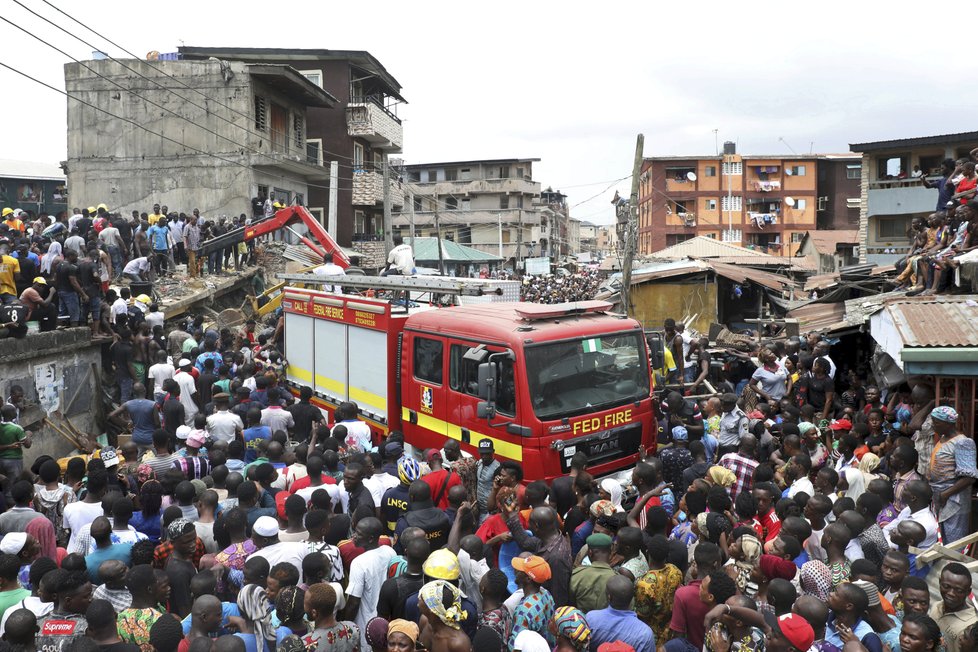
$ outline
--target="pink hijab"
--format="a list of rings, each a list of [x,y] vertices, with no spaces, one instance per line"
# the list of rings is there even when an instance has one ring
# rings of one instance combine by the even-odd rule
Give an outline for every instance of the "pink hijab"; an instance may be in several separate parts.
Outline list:
[[[26,533],[32,536],[38,541],[40,549],[40,556],[49,558],[58,561],[58,552],[54,527],[50,521],[44,516],[39,516],[29,522],[25,529]]]

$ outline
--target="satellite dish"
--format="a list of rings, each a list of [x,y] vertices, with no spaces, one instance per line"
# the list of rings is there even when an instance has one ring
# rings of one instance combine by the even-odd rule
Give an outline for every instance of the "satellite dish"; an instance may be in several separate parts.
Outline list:
[[[785,170],[785,174],[789,176],[793,176],[793,172],[791,168],[786,168]]]
[[[686,177],[689,181],[694,182],[697,180],[697,176],[694,172],[690,171],[691,172],[687,172]]]
[[[784,198],[784,201],[786,205],[790,207],[794,207],[796,202],[795,202],[794,198],[793,198],[789,196]]]

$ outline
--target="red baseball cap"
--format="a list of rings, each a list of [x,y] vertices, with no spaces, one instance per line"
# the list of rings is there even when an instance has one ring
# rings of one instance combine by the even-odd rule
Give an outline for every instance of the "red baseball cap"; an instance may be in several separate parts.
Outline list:
[[[425,453],[426,462],[431,463],[434,459],[442,460],[441,452],[437,449],[430,449]]]
[[[768,625],[776,632],[780,634],[795,648],[800,652],[807,652],[814,643],[815,637],[812,626],[802,617],[791,612],[778,617],[769,612],[765,612],[764,617]]]
[[[841,419],[837,420],[831,420],[829,427],[830,430],[839,431],[843,430],[848,431],[852,429],[852,424],[850,420],[846,419]]]

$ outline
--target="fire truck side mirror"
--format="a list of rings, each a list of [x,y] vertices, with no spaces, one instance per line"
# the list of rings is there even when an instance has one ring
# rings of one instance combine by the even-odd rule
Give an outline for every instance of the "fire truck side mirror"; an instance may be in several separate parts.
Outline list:
[[[481,419],[492,419],[495,414],[495,410],[488,401],[480,401],[477,405],[477,417]]]
[[[478,394],[479,398],[492,403],[495,398],[495,388],[498,376],[498,365],[494,360],[488,362],[484,362],[478,365]]]

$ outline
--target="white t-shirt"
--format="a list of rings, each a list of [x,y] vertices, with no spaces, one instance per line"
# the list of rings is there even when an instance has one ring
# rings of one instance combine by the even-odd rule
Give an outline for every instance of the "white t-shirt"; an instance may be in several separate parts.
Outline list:
[[[103,514],[101,502],[90,503],[81,501],[76,501],[65,506],[63,516],[63,525],[71,531],[68,547],[69,551],[72,549],[84,525],[89,524],[95,519]]]
[[[207,417],[206,423],[208,432],[212,438],[230,443],[235,437],[237,430],[244,430],[242,420],[238,415],[227,411],[219,411]]]
[[[415,271],[415,262],[413,256],[412,248],[406,244],[402,244],[393,248],[389,254],[387,261],[403,275],[412,275]]]
[[[342,425],[348,430],[344,442],[348,447],[353,446],[357,446],[364,451],[370,451],[373,445],[369,426],[364,422],[358,420],[342,421],[338,425]]]
[[[369,478],[363,478],[363,484],[371,494],[375,505],[381,505],[383,500],[384,493],[389,489],[400,484],[400,480],[386,473],[376,473]]]
[[[302,581],[302,562],[308,547],[305,542],[281,542],[268,546],[254,553],[253,556],[257,556],[265,558],[269,563],[270,568],[281,562],[287,562],[292,564],[298,571],[300,575],[300,584]]]
[[[219,551],[217,542],[214,537],[214,522],[205,523],[196,520],[194,523],[197,535],[203,543],[207,553],[213,554]]]
[[[149,325],[151,329],[157,326],[163,326],[165,318],[164,313],[158,310],[155,312],[148,312],[145,317],[145,322]]]
[[[369,550],[356,557],[351,564],[349,582],[346,591],[347,596],[360,598],[360,604],[355,621],[361,632],[361,648],[370,649],[365,637],[366,623],[377,615],[377,606],[381,586],[387,578],[387,569],[391,558],[395,556],[394,550],[388,546],[380,546],[372,550]]]
[[[127,314],[128,310],[128,302],[120,297],[111,305],[110,320],[112,324],[116,324],[116,317],[119,315]]]
[[[164,380],[171,379],[175,376],[176,371],[173,365],[168,363],[158,363],[151,366],[148,371],[148,376],[154,380],[154,391],[162,393],[162,387]]]
[[[123,271],[128,274],[137,274],[148,271],[152,267],[147,257],[140,257],[131,260],[126,264]]]
[[[185,411],[185,424],[193,428],[194,418],[199,410],[193,398],[196,393],[196,387],[194,377],[189,373],[181,371],[175,374],[174,379],[180,387],[181,392],[180,396],[180,400],[184,407]]]
[[[5,626],[10,615],[18,609],[23,608],[27,609],[34,613],[39,623],[54,610],[54,602],[42,602],[40,598],[32,595],[9,607],[4,611],[2,619],[0,619],[0,636],[5,632]]]
[[[327,263],[313,269],[313,273],[323,276],[328,276],[345,275],[345,269],[334,263]],[[323,285],[322,287],[324,291],[328,291],[332,292],[336,290],[334,285]]]

